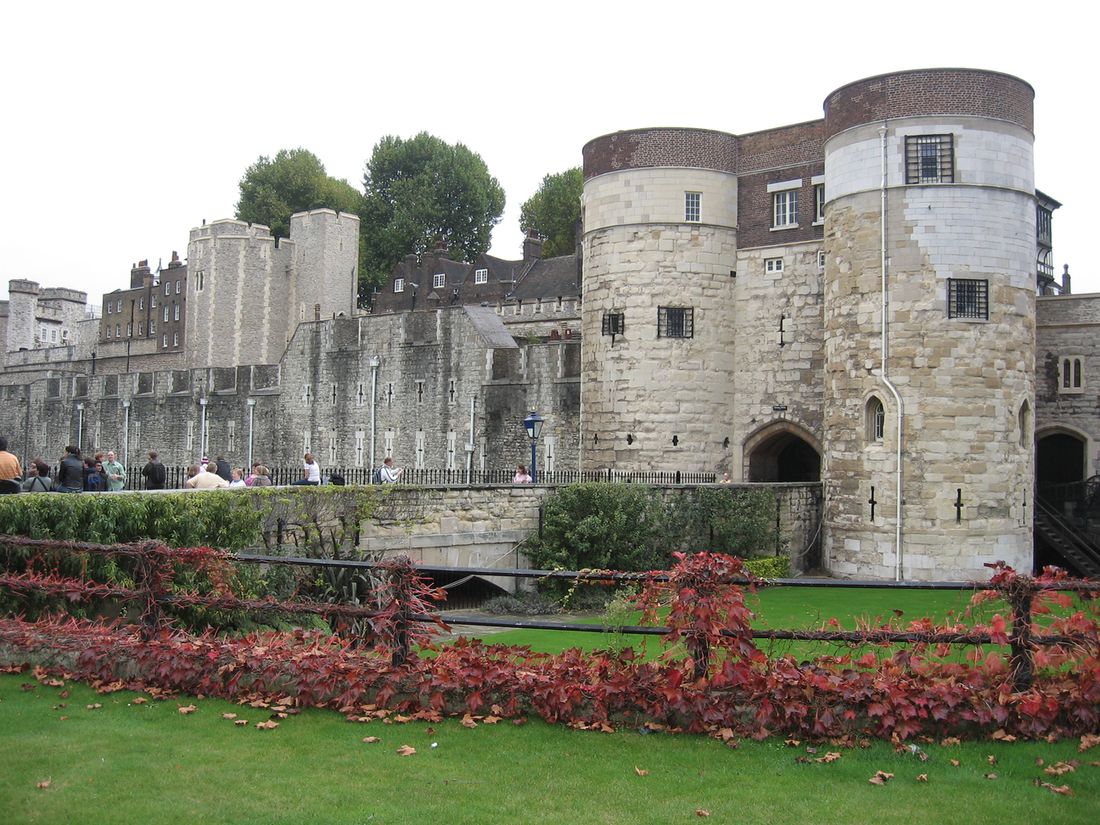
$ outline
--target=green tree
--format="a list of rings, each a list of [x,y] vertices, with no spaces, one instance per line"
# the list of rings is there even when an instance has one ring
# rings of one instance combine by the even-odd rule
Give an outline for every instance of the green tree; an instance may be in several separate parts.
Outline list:
[[[547,174],[543,179],[538,191],[521,206],[520,226],[525,233],[534,231],[544,238],[543,254],[548,257],[574,253],[576,241],[576,229],[581,213],[581,198],[583,186],[583,175],[578,166],[557,174]]]
[[[480,156],[461,144],[451,145],[423,131],[409,140],[387,135],[375,146],[364,175],[364,198],[361,213],[361,295],[369,285],[383,283],[394,265],[408,254],[422,255],[441,241],[451,250],[451,255],[471,262],[489,249],[491,228],[499,221],[506,200],[503,190]]]
[[[341,212],[358,213],[362,202],[362,195],[346,181],[330,177],[317,156],[302,147],[291,150],[281,150],[273,159],[263,156],[247,169],[240,182],[240,199],[235,210],[238,219],[269,226],[274,236],[288,237],[290,216],[297,212],[320,208],[330,208]]]

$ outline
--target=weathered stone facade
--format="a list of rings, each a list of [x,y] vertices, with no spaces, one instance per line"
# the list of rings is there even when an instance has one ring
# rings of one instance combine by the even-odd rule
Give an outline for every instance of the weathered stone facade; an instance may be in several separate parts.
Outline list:
[[[69,345],[21,349],[9,342],[34,339],[35,283],[14,281],[6,316],[0,305],[6,352],[0,427],[18,454],[54,456],[66,442],[125,449],[133,463],[152,446],[170,463],[190,463],[206,452],[242,465],[249,455],[289,465],[311,450],[324,466],[372,466],[392,454],[402,466],[462,470],[467,465],[496,471],[527,460],[529,445],[519,423],[532,408],[544,415],[540,469],[727,472],[734,481],[823,482],[823,564],[838,574],[935,578],[983,577],[985,563],[999,558],[1026,569],[1031,559],[1031,495],[1038,483],[1077,481],[1100,471],[1100,296],[1051,295],[1049,214],[1058,204],[1034,189],[1031,87],[994,71],[943,69],[891,74],[850,83],[826,97],[824,118],[741,136],[698,129],[643,129],[599,137],[584,146],[583,232],[579,258],[538,259],[533,240],[520,262],[484,256],[470,265],[430,256],[398,265],[371,315],[354,310],[357,220],[325,209],[292,217],[290,239],[273,239],[265,227],[224,220],[193,230],[186,268],[186,334],[182,352],[165,352],[155,341],[104,341],[98,321],[73,319]]]

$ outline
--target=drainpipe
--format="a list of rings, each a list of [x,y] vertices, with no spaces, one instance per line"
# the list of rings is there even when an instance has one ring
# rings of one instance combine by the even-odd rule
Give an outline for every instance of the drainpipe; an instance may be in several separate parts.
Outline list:
[[[82,443],[83,433],[84,411],[84,403],[77,403],[78,419],[78,424],[76,445],[79,449],[83,449]]]
[[[880,372],[882,381],[894,398],[897,412],[896,431],[896,484],[895,581],[901,581],[903,576],[902,526],[903,475],[902,460],[903,404],[900,394],[889,378],[888,369],[888,335],[887,262],[887,144],[886,140],[887,130],[885,121],[880,129],[881,171],[880,234],[881,304],[881,346],[880,350],[881,364]]]
[[[123,463],[129,467],[128,451],[129,447],[129,436],[130,408],[131,402],[127,400],[123,401],[124,415],[123,451]]]
[[[207,404],[207,398],[204,396],[199,399],[201,411],[200,447],[198,452],[200,457],[207,456],[206,449]]]
[[[256,401],[254,398],[247,398],[247,403],[249,415],[248,446],[247,465],[251,474],[252,468],[254,445],[254,412]]]
[[[375,465],[376,443],[376,414],[377,392],[377,372],[380,365],[380,357],[374,356],[369,359],[369,364],[371,368],[371,396],[370,419],[370,449],[369,465],[373,473]]]
[[[465,447],[466,451],[466,483],[468,487],[471,483],[472,463],[472,458],[474,450],[475,407],[477,396],[475,395],[471,397],[470,408],[469,439]]]

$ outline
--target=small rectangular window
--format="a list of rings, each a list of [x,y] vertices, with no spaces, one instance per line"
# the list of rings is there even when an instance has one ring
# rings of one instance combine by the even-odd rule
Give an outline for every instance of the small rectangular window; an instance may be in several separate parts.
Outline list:
[[[139,310],[144,310],[145,306],[145,304],[144,297],[140,297],[142,298],[139,298]]]
[[[109,301],[106,304],[106,314],[112,314],[113,310],[113,302]]]
[[[685,222],[701,222],[701,193],[697,192],[685,192]]]
[[[169,307],[166,303],[163,307],[163,321],[168,323],[169,319]]]
[[[768,258],[764,260],[766,273],[778,273],[783,272],[784,267],[782,258]]]
[[[196,292],[201,292],[204,288],[204,270],[199,270],[197,274],[196,285]]]
[[[693,338],[693,307],[658,307],[658,338]]]
[[[180,308],[179,304],[174,304],[174,320],[179,322],[180,318]]]
[[[826,253],[823,251],[819,251],[818,256],[818,268],[820,271],[824,271],[826,264]]]
[[[168,338],[167,334],[163,334],[162,347],[167,349],[168,345]]]
[[[948,318],[955,318],[988,320],[988,281],[981,279],[962,279],[950,278],[948,282]]]
[[[116,305],[116,313],[121,313],[122,311],[122,303],[123,303],[121,299],[118,299]]]
[[[175,292],[176,294],[180,294],[181,290],[181,282],[180,280],[176,280],[175,285]]]
[[[798,189],[790,189],[773,193],[773,228],[793,228],[798,226]]]
[[[394,281],[393,290],[395,294],[399,293],[403,293],[405,286],[405,278],[396,278]]]
[[[174,331],[173,336],[173,344],[174,348],[179,346],[179,333]]]
[[[815,214],[814,223],[820,223],[824,222],[825,195],[825,188],[823,183],[819,184],[815,184],[813,188],[814,192],[815,206]]]
[[[131,323],[127,323],[127,337],[132,337],[133,332],[132,331],[132,321]]]
[[[487,269],[481,268],[483,269],[475,269],[475,284],[487,284],[487,276],[488,272]]]
[[[602,319],[602,335],[620,335],[624,333],[625,327],[624,313],[605,313]]]
[[[112,336],[112,329],[111,325],[107,325],[106,328],[106,338],[111,338]]]
[[[953,135],[923,135],[906,137],[906,184],[947,183],[954,182]]]
[[[171,293],[171,283],[167,281],[165,283],[165,287],[164,292],[165,296],[169,296]]]
[[[433,288],[444,288],[446,285],[446,275],[443,273],[438,273],[433,276]]]

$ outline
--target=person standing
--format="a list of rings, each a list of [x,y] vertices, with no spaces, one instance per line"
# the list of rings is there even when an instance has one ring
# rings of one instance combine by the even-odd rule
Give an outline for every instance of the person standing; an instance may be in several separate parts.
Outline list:
[[[8,443],[6,437],[0,437],[0,479],[5,480],[18,480],[22,478],[22,469],[18,458],[7,450]]]
[[[321,474],[319,466],[316,462],[312,453],[304,453],[303,477],[292,484],[297,485],[303,485],[316,486],[320,485],[321,479]]]
[[[83,462],[83,490],[86,492],[101,492],[106,490],[106,480],[101,460],[86,457]]]
[[[83,492],[84,482],[83,464],[80,458],[80,449],[72,444],[65,448],[67,453],[61,459],[58,476],[56,480],[55,489],[60,492],[73,493]]]
[[[219,476],[216,471],[218,466],[211,461],[205,468],[201,469],[191,478],[185,482],[185,487],[192,489],[203,490],[209,490],[229,487],[229,482]]]
[[[384,459],[383,466],[379,469],[380,483],[396,483],[403,472],[403,468],[397,468],[392,457],[388,457]]]
[[[103,469],[106,476],[107,486],[108,491],[115,492],[123,490],[125,486],[126,472],[125,468],[121,463],[117,461],[116,454],[113,450],[107,453],[106,460],[103,464]]]
[[[142,470],[142,475],[145,479],[145,485],[147,490],[161,490],[165,489],[167,472],[165,467],[158,459],[158,451],[152,450],[148,452],[149,460]]]
[[[49,476],[50,469],[48,465],[40,459],[35,459],[31,463],[28,469],[28,476],[22,485],[23,492],[49,492],[54,488],[52,479]]]

